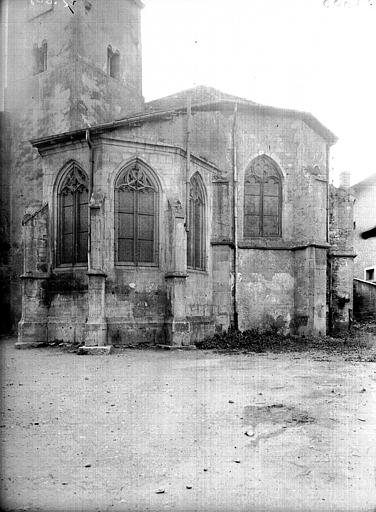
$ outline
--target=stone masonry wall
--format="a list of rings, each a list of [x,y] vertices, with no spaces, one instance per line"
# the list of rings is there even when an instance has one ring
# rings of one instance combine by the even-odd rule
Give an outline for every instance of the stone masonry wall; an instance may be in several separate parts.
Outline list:
[[[0,323],[0,333],[6,333],[11,329],[10,308],[10,277],[11,273],[10,260],[10,200],[9,193],[10,185],[9,152],[10,148],[9,125],[9,120],[6,113],[0,111],[0,308],[2,312]]]
[[[271,116],[239,112],[237,121],[236,140],[239,181],[238,192],[239,279],[240,326],[244,327],[264,324],[267,316],[272,323],[279,322],[288,328],[294,325],[295,303],[299,304],[299,298],[294,290],[298,270],[294,269],[295,261],[299,268],[305,268],[300,259],[295,259],[294,252],[290,252],[294,247],[312,243],[327,246],[326,212],[327,202],[326,157],[326,142],[302,121],[284,116]],[[232,283],[233,254],[230,248],[233,235],[232,228],[232,141],[233,111],[195,111],[192,116],[191,151],[213,162],[220,170],[214,178],[213,189],[214,202],[212,236],[212,243],[230,242],[226,249],[222,246],[213,246],[213,275],[212,282],[214,306],[213,312],[217,319],[218,326],[229,326],[233,306]],[[251,161],[260,154],[268,154],[280,167],[283,177],[282,237],[244,240],[242,222],[244,173]],[[180,114],[170,120],[145,122],[136,128],[118,128],[116,137],[132,137],[150,142],[175,143],[185,148],[186,116]],[[305,314],[314,316],[316,332],[325,332],[326,264],[322,265],[321,260],[304,255],[315,273],[314,279],[303,273],[299,279],[301,284],[298,288],[303,295],[321,291],[317,316],[311,300]],[[264,301],[251,304],[252,291],[260,285],[260,278],[269,291]],[[259,274],[258,261],[268,261],[264,273]],[[253,252],[255,246],[269,247],[270,249]],[[273,252],[274,247],[287,250]],[[314,328],[307,324],[304,329]]]
[[[141,74],[140,14],[138,5],[130,0],[93,0],[89,2],[76,2],[73,13],[60,2],[46,6],[18,1],[9,2],[9,51],[7,77],[8,87],[5,93],[5,108],[10,118],[10,189],[9,193],[11,226],[10,237],[11,313],[13,327],[21,315],[21,284],[19,278],[22,271],[23,255],[21,240],[21,219],[29,203],[41,200],[42,180],[41,161],[36,151],[32,149],[28,140],[109,121],[142,108]],[[108,43],[120,50],[122,75],[118,80],[107,75],[107,47]],[[43,40],[47,41],[47,70],[34,75],[33,45],[41,46]],[[105,15],[107,24],[100,24]]]
[[[330,327],[333,333],[344,331],[348,329],[351,324],[353,311],[353,271],[354,265],[353,260],[355,256],[353,248],[353,214],[354,198],[350,195],[348,190],[331,186],[330,189],[330,202],[329,231],[331,247],[329,256],[330,262],[329,282],[330,296]]]
[[[289,251],[263,251],[248,249],[244,250],[240,249],[239,254],[238,297],[239,311],[239,328],[243,330],[251,328],[275,328],[285,332],[289,332],[290,324],[294,317],[294,260],[293,253]]]
[[[127,143],[106,138],[94,141],[95,153],[94,195],[101,198],[100,216],[102,225],[100,239],[92,242],[97,246],[95,259],[107,276],[105,288],[106,317],[108,324],[108,342],[116,345],[141,343],[164,343],[164,325],[168,311],[168,303],[165,276],[170,267],[168,216],[168,203],[178,200],[185,205],[185,161],[176,150],[144,144]],[[138,158],[153,170],[160,187],[158,215],[159,236],[158,265],[150,267],[115,264],[115,210],[114,183],[120,171],[134,158]],[[50,299],[48,316],[49,334],[54,339],[72,340],[82,335],[87,315],[87,281],[85,268],[72,270],[56,267],[56,247],[52,247],[50,258],[53,275],[46,285]],[[189,271],[186,281],[184,307],[191,326],[191,340],[202,338],[202,333],[210,331],[212,322],[211,258],[208,248],[206,272]],[[69,162],[75,160],[84,170],[89,171],[89,151],[86,143],[80,142],[48,151],[43,158],[44,177],[43,198],[50,205],[51,217],[51,233],[56,232],[57,213],[56,208],[56,183]],[[207,195],[206,246],[211,237],[210,217],[212,212],[211,173],[201,166],[192,163],[191,174],[199,172],[203,180]]]

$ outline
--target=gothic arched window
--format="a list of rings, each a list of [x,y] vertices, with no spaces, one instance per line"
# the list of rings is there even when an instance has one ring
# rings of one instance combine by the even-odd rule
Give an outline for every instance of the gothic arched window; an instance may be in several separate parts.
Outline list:
[[[205,246],[204,237],[205,215],[205,204],[203,186],[199,175],[195,174],[190,181],[189,214],[189,229],[187,235],[187,266],[194,269],[204,270],[205,265]]]
[[[88,179],[86,173],[80,168],[76,164],[72,164],[61,181],[58,190],[58,207],[59,211],[58,220],[58,263],[63,265],[66,264],[72,265],[87,262],[88,230]]]
[[[282,184],[281,175],[277,165],[273,160],[265,155],[263,155],[254,159],[251,164],[245,175],[244,192],[244,223],[243,234],[245,238],[250,237],[256,237],[281,236],[281,214],[282,192]]]
[[[157,220],[158,188],[155,181],[147,170],[140,162],[136,161],[124,169],[119,176],[115,184],[116,218],[117,261],[120,263],[147,264],[157,263]]]

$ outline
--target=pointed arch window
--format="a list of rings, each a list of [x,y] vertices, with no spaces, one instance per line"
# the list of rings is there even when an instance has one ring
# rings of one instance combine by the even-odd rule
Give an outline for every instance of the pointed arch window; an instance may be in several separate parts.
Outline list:
[[[85,172],[74,163],[65,175],[60,184],[58,190],[58,207],[59,211],[58,220],[58,263],[62,265],[68,265],[83,264],[87,262],[88,228],[88,178]]]
[[[281,174],[276,163],[270,158],[265,155],[263,155],[254,159],[245,175],[244,192],[244,223],[243,234],[245,238],[254,237],[258,237],[281,236],[282,183]]]
[[[150,172],[140,162],[136,161],[126,168],[119,176],[115,185],[115,200],[116,218],[117,262],[138,265],[157,264],[157,221],[158,187]]]
[[[205,245],[204,240],[205,204],[203,187],[202,182],[199,176],[196,173],[190,180],[189,214],[189,229],[187,235],[187,266],[194,269],[204,270],[205,264]]]

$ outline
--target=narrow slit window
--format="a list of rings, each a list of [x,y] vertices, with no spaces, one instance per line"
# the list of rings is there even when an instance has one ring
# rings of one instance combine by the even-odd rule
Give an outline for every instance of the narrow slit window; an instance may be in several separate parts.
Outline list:
[[[35,44],[33,48],[33,59],[34,63],[33,64],[34,74],[38,74],[43,72],[47,70],[47,42],[48,41],[44,40],[43,41],[40,47],[39,46]]]
[[[113,51],[111,46],[109,45],[107,49],[107,71],[110,76],[114,78],[119,79],[120,77],[120,55],[119,50]]]

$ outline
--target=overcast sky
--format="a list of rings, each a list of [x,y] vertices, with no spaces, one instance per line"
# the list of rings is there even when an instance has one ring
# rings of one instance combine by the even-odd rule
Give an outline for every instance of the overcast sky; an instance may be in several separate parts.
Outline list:
[[[308,111],[313,114],[339,137],[339,141],[332,149],[332,176],[336,184],[339,171],[346,170],[351,172],[351,182],[355,183],[376,171],[374,152],[376,145],[376,131],[374,121],[376,117],[376,0],[285,0],[143,0],[145,4],[143,12],[143,87],[145,99],[149,100],[200,84],[208,85],[264,104]]]

